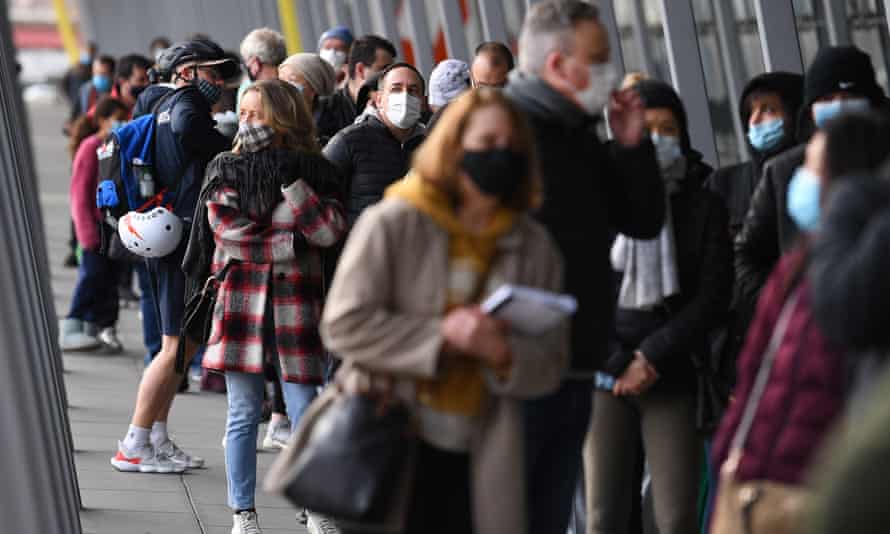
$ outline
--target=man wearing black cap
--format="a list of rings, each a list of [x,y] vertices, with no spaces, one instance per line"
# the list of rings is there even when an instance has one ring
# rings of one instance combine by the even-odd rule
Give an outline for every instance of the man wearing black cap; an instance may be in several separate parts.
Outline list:
[[[754,303],[761,288],[781,255],[790,250],[799,232],[787,213],[787,189],[795,170],[803,163],[806,145],[802,144],[772,159],[765,165],[762,178],[756,189],[742,228],[734,242],[737,297]],[[805,142],[818,129],[837,116],[849,111],[861,111],[882,106],[886,97],[876,81],[875,73],[869,56],[854,46],[824,48],[820,51],[807,71],[804,80],[804,98],[798,121],[798,141]]]
[[[209,40],[194,40],[176,45],[168,49],[171,78],[177,89],[163,98],[155,110],[155,168],[156,192],[166,188],[176,192],[172,211],[186,223],[190,223],[204,177],[204,169],[211,158],[230,146],[230,141],[216,130],[210,108],[220,98],[224,81],[237,71],[237,64],[229,58],[219,46]],[[168,438],[166,424],[172,402],[182,378],[175,368],[184,309],[185,279],[181,266],[185,245],[184,241],[170,256],[146,259],[146,263],[151,279],[162,336],[161,350],[146,370],[140,385],[133,417],[127,434],[119,443],[111,464],[120,471],[150,473],[170,473],[203,466],[203,460],[186,454]],[[185,359],[189,362],[197,347],[185,346]]]

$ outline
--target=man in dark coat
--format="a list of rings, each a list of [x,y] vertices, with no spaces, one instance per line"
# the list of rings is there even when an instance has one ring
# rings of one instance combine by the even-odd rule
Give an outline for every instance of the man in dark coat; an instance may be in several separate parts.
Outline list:
[[[572,325],[570,374],[556,393],[525,404],[528,503],[531,533],[565,533],[581,463],[581,450],[590,422],[594,373],[605,359],[613,309],[609,251],[612,229],[637,238],[656,238],[663,224],[665,211],[664,190],[652,145],[645,133],[644,110],[639,96],[632,91],[611,94],[617,77],[611,69],[607,34],[594,5],[577,0],[549,0],[534,5],[524,21],[519,44],[519,70],[512,75],[505,94],[528,115],[538,144],[546,195],[537,216],[553,235],[565,259],[567,291],[577,298],[579,306]],[[599,139],[593,126],[607,104],[616,143],[607,147]]]
[[[787,213],[787,190],[794,173],[804,160],[805,143],[772,159],[765,165],[762,178],[755,191],[748,214],[734,244],[737,291],[738,297],[754,303],[760,290],[781,255],[792,247],[799,232]],[[885,100],[884,92],[877,83],[870,56],[853,46],[825,48],[819,52],[805,75],[803,104],[798,121],[798,140],[806,142],[813,132],[838,115],[851,110],[861,111],[882,106]]]

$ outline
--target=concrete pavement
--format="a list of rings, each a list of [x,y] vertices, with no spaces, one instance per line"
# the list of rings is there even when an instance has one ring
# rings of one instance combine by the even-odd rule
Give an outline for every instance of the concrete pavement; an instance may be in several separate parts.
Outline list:
[[[70,406],[69,411],[76,452],[76,466],[84,509],[81,514],[84,532],[92,534],[229,534],[231,527],[231,512],[226,504],[226,482],[223,451],[220,443],[224,430],[226,407],[224,395],[196,392],[196,385],[192,384],[191,392],[177,396],[169,427],[178,444],[189,452],[205,458],[208,467],[181,475],[126,474],[115,471],[108,463],[129,422],[142,369],[143,346],[137,309],[121,309],[119,334],[126,349],[125,354],[112,356],[95,353],[65,354],[64,359],[66,383]],[[66,315],[77,275],[76,270],[62,268],[69,232],[68,186],[70,161],[60,127],[68,112],[63,104],[41,105],[28,108],[30,120],[52,278],[54,301],[59,318]],[[295,520],[295,509],[283,499],[258,492],[257,505],[261,526],[266,534],[299,533],[307,532]],[[273,453],[260,452],[257,479],[261,481],[274,457]]]

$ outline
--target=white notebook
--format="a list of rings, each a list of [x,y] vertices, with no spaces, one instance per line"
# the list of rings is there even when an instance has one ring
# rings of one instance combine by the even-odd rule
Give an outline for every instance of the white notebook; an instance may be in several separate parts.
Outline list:
[[[529,287],[505,284],[501,286],[482,302],[481,309],[484,313],[492,315],[507,322],[515,330],[526,335],[540,335],[554,328],[575,313],[577,306],[577,300],[572,296]]]

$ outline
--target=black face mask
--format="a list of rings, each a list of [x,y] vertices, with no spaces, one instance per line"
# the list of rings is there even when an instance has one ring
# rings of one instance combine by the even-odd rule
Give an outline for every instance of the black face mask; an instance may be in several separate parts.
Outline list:
[[[147,86],[131,86],[130,88],[130,92],[133,99],[138,99],[139,95],[149,86],[145,85]]]
[[[465,151],[462,162],[462,167],[480,190],[486,194],[497,197],[504,202],[511,199],[528,173],[528,161],[525,155],[509,149],[491,149],[482,151]]]

